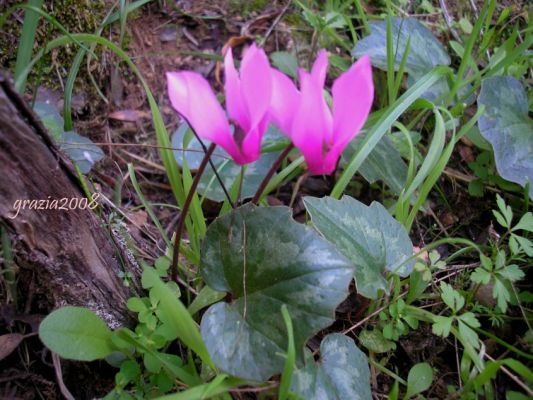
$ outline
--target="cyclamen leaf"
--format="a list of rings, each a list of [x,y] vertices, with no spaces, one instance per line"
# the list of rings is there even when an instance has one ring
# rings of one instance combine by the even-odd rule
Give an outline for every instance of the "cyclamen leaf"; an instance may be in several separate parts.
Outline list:
[[[46,103],[40,102],[35,102],[34,111],[38,114],[43,123],[55,141],[59,142],[60,147],[78,166],[81,172],[85,174],[89,172],[94,164],[105,156],[103,151],[89,139],[73,131],[64,131],[64,123],[63,119],[57,110],[52,106]]]
[[[39,117],[49,133],[55,141],[59,141],[63,132],[64,121],[63,119],[55,107],[45,102],[37,101],[34,105],[34,111]]]
[[[261,381],[284,370],[284,355],[287,348],[287,330],[280,310],[285,303],[294,322],[294,341],[296,349],[297,362],[302,363],[304,343],[314,334],[332,323],[336,306],[346,297],[349,283],[353,276],[352,265],[328,242],[310,228],[296,222],[291,217],[291,210],[286,207],[262,208],[247,204],[214,221],[208,228],[201,255],[201,272],[206,284],[216,291],[229,293],[232,298],[232,303],[217,303],[207,310],[201,321],[201,333],[210,354],[217,367],[224,371],[246,379]]]
[[[438,65],[449,65],[451,60],[445,49],[433,35],[431,31],[420,22],[414,18],[402,19],[398,17],[391,18],[393,45],[395,52],[394,68],[398,70],[409,39],[410,39],[410,47],[405,66],[405,71],[410,74],[423,75]],[[358,41],[351,53],[358,58],[365,54],[370,55],[373,65],[382,70],[387,70],[387,58],[386,39],[387,21],[372,21],[369,23],[372,34]]]
[[[401,61],[406,49],[408,40],[410,40],[409,50],[406,59],[404,70],[408,75],[407,83],[409,87],[435,67],[439,65],[449,65],[451,60],[446,50],[439,41],[435,38],[430,30],[415,18],[404,19],[397,17],[391,17],[392,43],[394,53],[394,68],[396,72],[400,69]],[[358,41],[352,51],[352,56],[359,58],[366,54],[370,56],[373,66],[387,72],[387,20],[373,21],[369,23],[371,34]],[[446,78],[441,78],[424,93],[423,97],[433,101],[450,90]],[[465,94],[471,88],[467,86],[460,91],[459,95]],[[476,97],[470,96],[467,101],[468,105],[474,101]]]
[[[403,159],[391,140],[388,136],[383,136],[372,151],[365,160],[359,169],[360,174],[371,184],[379,180],[383,181],[395,194],[399,195],[404,188],[405,183],[407,176],[407,166]],[[350,142],[342,154],[341,165],[350,160],[364,139],[367,132],[361,131],[352,142]]]
[[[288,52],[284,51],[279,51],[277,52],[270,53],[270,57],[272,61],[272,65],[281,71],[293,78],[298,78],[298,61],[296,57],[292,54]]]
[[[485,105],[485,112],[478,121],[481,135],[490,142],[493,147],[497,170],[503,178],[525,187],[527,181],[531,182],[529,194],[533,200],[533,155],[533,121],[528,115],[528,100],[526,92],[523,86],[519,81],[512,77],[494,76],[482,81],[480,93],[478,99],[478,105]]]
[[[352,339],[340,334],[330,334],[325,337],[320,346],[321,361],[317,365],[310,354],[308,358],[306,367],[294,371],[290,390],[305,399],[368,400],[372,399],[370,387],[370,374],[366,355],[357,347]]]
[[[395,272],[402,276],[410,275],[414,265],[414,261],[406,262],[413,254],[413,248],[412,243],[404,227],[390,215],[386,209],[379,203],[375,202],[368,206],[348,196],[344,196],[340,201],[329,197],[320,198],[304,197],[304,204],[311,217],[312,223],[323,236],[337,247],[355,266],[355,276],[358,293],[366,297],[376,299],[379,290],[387,291],[388,287],[383,272]]]

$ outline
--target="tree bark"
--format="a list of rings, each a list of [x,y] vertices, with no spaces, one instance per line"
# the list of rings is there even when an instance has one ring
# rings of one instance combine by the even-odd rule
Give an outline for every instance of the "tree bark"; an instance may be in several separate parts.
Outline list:
[[[90,308],[106,321],[112,329],[128,322],[129,316],[125,306],[130,291],[123,285],[118,275],[122,268],[117,258],[116,249],[101,222],[91,209],[53,209],[52,200],[69,199],[80,199],[84,197],[80,183],[70,161],[59,150],[31,109],[15,91],[5,75],[0,70],[0,223],[7,227],[11,240],[16,263],[23,270],[30,272],[34,275],[36,292],[49,301],[47,306],[52,308],[68,305],[84,306]],[[21,209],[22,200],[44,200],[40,202],[26,203],[25,209]]]

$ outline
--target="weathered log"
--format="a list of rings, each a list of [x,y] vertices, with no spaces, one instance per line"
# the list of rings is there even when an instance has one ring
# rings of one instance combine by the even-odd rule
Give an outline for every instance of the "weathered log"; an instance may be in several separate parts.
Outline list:
[[[65,201],[51,202],[61,199],[83,199],[82,189],[71,163],[56,146],[42,124],[35,116],[32,110],[14,90],[6,76],[0,70],[0,223],[7,227],[12,240],[15,261],[20,268],[32,271],[35,278],[36,292],[47,298],[51,308],[67,305],[85,306],[93,310],[113,328],[126,323],[129,318],[125,305],[129,293],[119,277],[121,266],[117,258],[116,249],[97,216],[90,208],[56,209]],[[42,200],[42,202],[24,203],[23,200]]]

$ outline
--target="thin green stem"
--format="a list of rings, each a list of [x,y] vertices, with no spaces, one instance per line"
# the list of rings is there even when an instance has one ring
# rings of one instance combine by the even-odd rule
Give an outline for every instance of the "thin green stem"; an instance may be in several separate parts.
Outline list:
[[[217,170],[217,169],[212,160],[210,156],[208,160],[214,174],[222,189],[228,202],[233,209],[235,209],[235,204],[234,204],[228,191]],[[182,116],[184,118],[192,132],[200,144],[204,152],[204,153],[208,153],[208,149],[200,137],[192,127],[192,126],[188,120]]]
[[[257,204],[259,201],[263,192],[275,173],[278,169],[282,162],[294,147],[294,146],[291,142],[286,148],[280,155],[274,163],[261,183],[252,200],[252,204]]]
[[[182,232],[188,211],[201,177],[216,147],[216,144],[212,143],[207,150],[203,159],[198,169],[190,188],[177,224],[175,233],[172,262],[171,267],[171,276],[173,281],[177,281],[177,276],[180,244]]]

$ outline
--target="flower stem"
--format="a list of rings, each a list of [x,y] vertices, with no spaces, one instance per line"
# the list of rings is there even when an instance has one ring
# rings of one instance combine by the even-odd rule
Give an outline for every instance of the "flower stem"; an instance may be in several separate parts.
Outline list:
[[[216,144],[212,143],[207,150],[194,178],[188,193],[184,204],[176,227],[171,268],[171,277],[173,281],[177,281],[179,253],[181,238],[186,217],[191,203],[201,177],[215,149]]]
[[[235,209],[235,205],[232,200],[230,194],[229,194],[227,189],[218,172],[216,167],[211,159],[211,157],[209,157],[208,161],[211,166],[216,177],[232,209]],[[187,120],[186,120],[191,130],[200,144],[205,154],[208,150],[206,146],[203,142],[202,140]]]
[[[287,146],[287,147],[280,155],[274,163],[261,183],[253,198],[251,202],[254,204],[258,203],[266,187],[270,181],[274,174],[278,169],[282,162],[294,147],[292,143]]]

